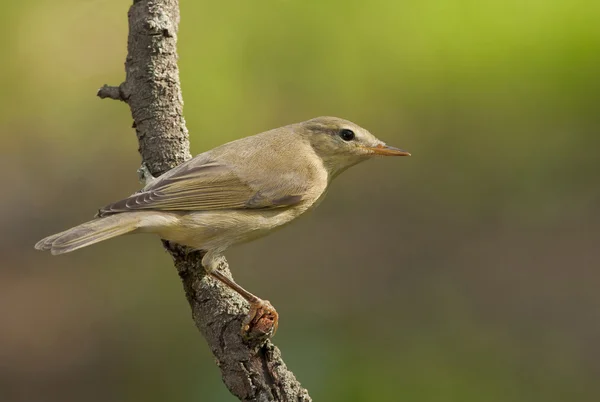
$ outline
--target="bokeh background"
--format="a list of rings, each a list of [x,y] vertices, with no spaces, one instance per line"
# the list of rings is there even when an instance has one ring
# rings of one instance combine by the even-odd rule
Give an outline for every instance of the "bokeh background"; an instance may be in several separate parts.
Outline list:
[[[179,42],[181,78],[193,154],[237,138],[320,115],[335,115],[355,121],[389,143],[410,150],[414,157],[373,161],[349,170],[335,182],[327,200],[313,213],[275,235],[231,250],[227,255],[238,282],[275,304],[282,318],[276,341],[287,363],[316,401],[424,401],[548,402],[600,401],[600,3],[592,0],[512,0],[334,1],[260,0],[251,2],[182,0]],[[38,239],[91,218],[97,209],[137,190],[138,152],[128,108],[119,102],[98,100],[94,93],[103,83],[119,84],[124,76],[128,2],[112,0],[30,0],[1,3],[0,112],[0,400],[4,402],[105,401],[235,401],[223,385],[206,344],[193,325],[178,276],[156,237],[127,236],[57,258],[32,250]]]

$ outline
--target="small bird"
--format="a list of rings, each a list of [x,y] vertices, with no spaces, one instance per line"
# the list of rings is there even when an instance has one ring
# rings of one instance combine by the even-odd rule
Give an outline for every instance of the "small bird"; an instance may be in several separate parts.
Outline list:
[[[324,197],[331,180],[348,168],[376,156],[411,156],[408,152],[387,145],[365,129],[349,121],[334,117],[319,117],[303,122],[289,125],[230,142],[198,155],[154,179],[146,170],[146,185],[141,191],[101,209],[93,220],[43,239],[34,246],[39,250],[50,250],[52,254],[62,254],[127,233],[155,233],[163,239],[205,252],[202,263],[207,273],[236,291],[250,303],[250,311],[242,327],[242,332],[267,313],[274,317],[274,328],[277,329],[277,314],[268,301],[258,298],[221,273],[218,268],[224,260],[222,253],[230,246],[261,237],[290,222],[317,205]]]

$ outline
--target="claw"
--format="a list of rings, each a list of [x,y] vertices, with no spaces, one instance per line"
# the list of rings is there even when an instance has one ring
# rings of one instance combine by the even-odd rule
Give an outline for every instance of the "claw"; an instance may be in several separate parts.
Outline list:
[[[278,327],[278,314],[270,302],[266,300],[258,299],[257,301],[251,302],[249,312],[242,323],[242,336],[247,339],[268,336],[274,336]]]
[[[260,299],[237,284],[230,278],[222,273],[218,268],[220,262],[224,263],[224,259],[220,261],[213,255],[208,253],[204,256],[202,264],[206,267],[212,267],[208,271],[210,275],[239,294],[250,303],[250,308],[247,315],[242,322],[241,332],[241,336],[247,340],[265,340],[275,334],[278,326],[278,314],[269,301]],[[204,260],[208,258],[209,262]]]

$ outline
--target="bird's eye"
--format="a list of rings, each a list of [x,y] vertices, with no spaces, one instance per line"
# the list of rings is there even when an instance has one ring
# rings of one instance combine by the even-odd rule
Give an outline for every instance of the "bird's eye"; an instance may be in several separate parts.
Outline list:
[[[339,134],[340,137],[345,141],[350,141],[354,139],[355,138],[355,134],[352,130],[348,129],[342,129]]]

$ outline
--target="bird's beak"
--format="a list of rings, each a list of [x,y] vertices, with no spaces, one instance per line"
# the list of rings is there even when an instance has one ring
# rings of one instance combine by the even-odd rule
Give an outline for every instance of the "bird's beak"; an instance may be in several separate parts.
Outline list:
[[[411,156],[410,153],[401,149],[390,146],[384,144],[380,144],[375,147],[367,147],[367,149],[376,155],[389,156]]]

